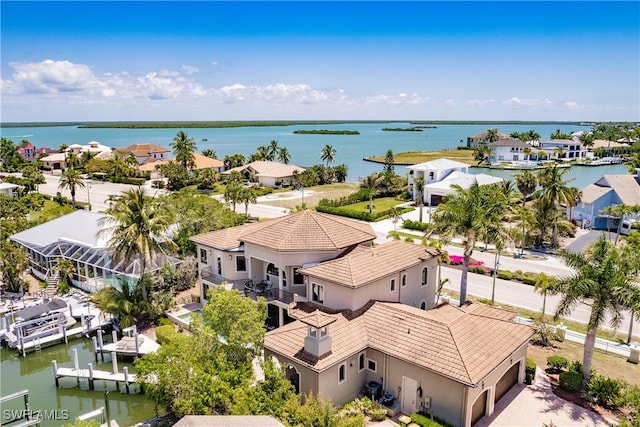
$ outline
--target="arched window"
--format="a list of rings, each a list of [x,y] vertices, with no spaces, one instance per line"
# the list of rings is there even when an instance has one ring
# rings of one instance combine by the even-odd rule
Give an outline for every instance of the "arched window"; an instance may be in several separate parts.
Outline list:
[[[425,266],[422,270],[422,286],[426,286],[428,283],[428,268],[426,267]]]
[[[339,384],[344,382],[346,379],[346,364],[342,364],[339,368]]]
[[[425,310],[426,310],[426,301],[422,301],[420,305],[420,309]]]
[[[359,372],[365,369],[365,354],[360,352],[358,366],[358,370]]]

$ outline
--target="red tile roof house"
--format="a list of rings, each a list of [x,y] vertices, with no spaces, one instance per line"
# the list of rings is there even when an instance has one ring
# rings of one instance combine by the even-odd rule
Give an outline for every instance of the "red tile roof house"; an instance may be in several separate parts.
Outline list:
[[[141,144],[133,144],[127,147],[117,148],[117,151],[126,154],[130,154],[134,156],[140,165],[141,165],[147,162],[152,162],[166,160],[170,159],[170,150],[150,143],[145,143]]]
[[[205,233],[191,238],[196,243],[199,259],[201,295],[226,281],[242,292],[248,280],[269,283],[270,289],[264,292],[250,291],[244,294],[253,298],[259,293],[267,298],[269,331],[265,339],[265,354],[274,355],[287,369],[288,376],[301,392],[315,392],[340,404],[356,397],[368,381],[377,381],[401,403],[403,412],[425,409],[432,397],[434,413],[458,425],[465,425],[471,415],[466,413],[481,394],[485,400],[476,404],[478,414],[492,413],[498,379],[503,377],[497,396],[517,382],[523,382],[527,340],[533,332],[531,328],[512,323],[513,313],[480,306],[434,309],[438,250],[402,241],[392,241],[375,247],[372,243],[376,236],[369,224],[313,211],[306,211],[267,221]],[[413,352],[404,359],[394,351],[404,352],[413,347]],[[423,394],[420,399],[415,397],[419,386]],[[467,343],[467,327],[473,339]],[[420,351],[427,355],[417,359]]]

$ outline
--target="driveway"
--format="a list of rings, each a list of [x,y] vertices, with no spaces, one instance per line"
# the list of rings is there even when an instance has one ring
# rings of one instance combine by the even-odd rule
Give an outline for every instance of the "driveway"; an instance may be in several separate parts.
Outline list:
[[[539,427],[544,424],[561,427],[578,426],[602,426],[613,422],[591,411],[560,398],[553,393],[548,378],[544,372],[538,369],[536,375],[536,380],[534,385],[527,386],[523,384],[516,384],[498,403],[493,414],[489,417],[483,417],[474,427],[510,427],[514,426],[527,427]]]
[[[608,233],[602,230],[589,230],[570,243],[565,247],[568,251],[576,253],[580,253],[590,244],[595,241],[604,233],[608,238],[615,239],[615,232]]]

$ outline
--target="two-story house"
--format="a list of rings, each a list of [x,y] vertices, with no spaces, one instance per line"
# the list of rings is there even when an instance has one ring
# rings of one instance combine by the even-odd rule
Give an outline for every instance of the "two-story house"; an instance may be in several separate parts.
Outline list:
[[[126,155],[132,155],[136,158],[137,162],[141,165],[147,162],[155,162],[170,159],[170,150],[150,143],[143,143],[141,144],[133,144],[129,146],[117,149],[117,151]]]
[[[552,140],[542,141],[538,150],[545,153],[548,160],[553,158],[566,161],[585,159],[587,156],[588,151],[578,139],[565,140],[563,139],[556,139]]]
[[[530,160],[529,156],[533,150],[530,145],[517,139],[510,138],[506,139],[501,139],[487,145],[491,151],[488,162],[492,164],[506,162],[512,162],[521,163]]]

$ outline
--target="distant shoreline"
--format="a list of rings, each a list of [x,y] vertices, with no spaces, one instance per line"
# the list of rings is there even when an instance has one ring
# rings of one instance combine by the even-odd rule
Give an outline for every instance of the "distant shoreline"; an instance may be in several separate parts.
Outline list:
[[[408,120],[312,120],[272,121],[267,120],[263,121],[126,121],[104,122],[83,121],[73,122],[12,122],[0,123],[0,128],[35,127],[51,127],[74,126],[81,128],[113,128],[136,129],[165,128],[222,128],[245,127],[260,127],[306,125],[350,124],[369,123],[373,124],[408,123],[415,125],[472,125],[529,124],[533,125],[548,124],[590,126],[580,121],[485,121],[451,120],[418,121]]]

